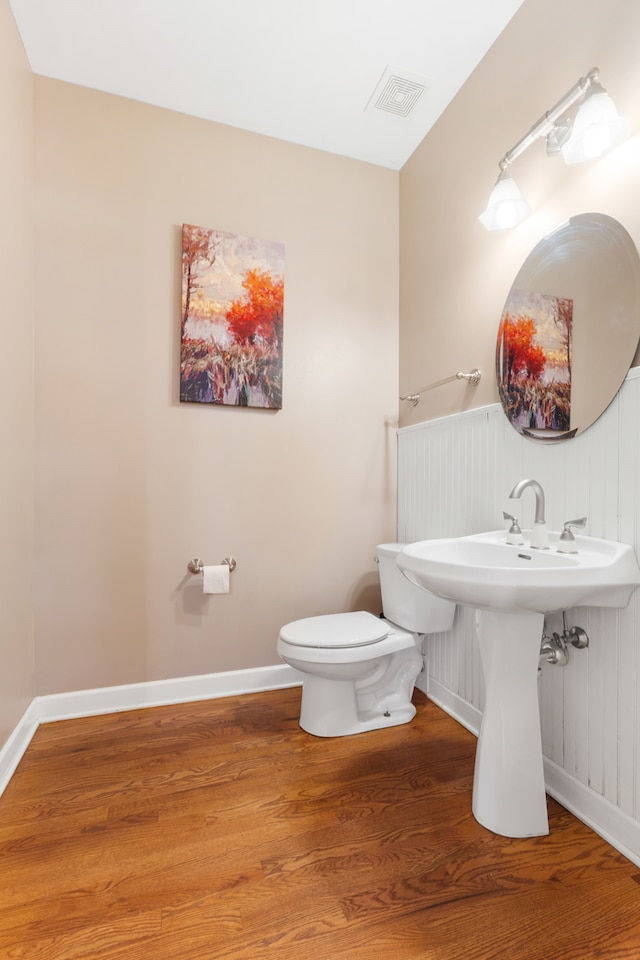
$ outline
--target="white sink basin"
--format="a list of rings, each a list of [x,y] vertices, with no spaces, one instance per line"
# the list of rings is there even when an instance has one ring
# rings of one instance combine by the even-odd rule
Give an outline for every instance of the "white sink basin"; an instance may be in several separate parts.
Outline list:
[[[626,544],[585,536],[575,536],[577,554],[556,553],[559,533],[549,532],[549,549],[542,550],[507,544],[505,530],[500,530],[466,537],[423,541],[407,545],[397,557],[398,566],[409,580],[438,596],[474,608],[507,611],[527,611],[545,613],[577,606],[626,606],[633,590],[640,582],[640,571],[633,548]]]

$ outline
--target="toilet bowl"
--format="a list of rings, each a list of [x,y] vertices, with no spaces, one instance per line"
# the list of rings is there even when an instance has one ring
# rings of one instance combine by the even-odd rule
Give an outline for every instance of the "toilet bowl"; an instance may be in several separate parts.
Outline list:
[[[318,616],[294,621],[282,627],[277,644],[277,651],[281,659],[304,674],[299,724],[306,732],[323,737],[344,736],[410,722],[416,711],[411,700],[416,679],[423,666],[421,647],[422,635],[449,630],[453,623],[455,604],[436,597],[406,580],[396,564],[396,558],[404,544],[379,544],[377,551],[384,616],[378,617],[366,611]]]

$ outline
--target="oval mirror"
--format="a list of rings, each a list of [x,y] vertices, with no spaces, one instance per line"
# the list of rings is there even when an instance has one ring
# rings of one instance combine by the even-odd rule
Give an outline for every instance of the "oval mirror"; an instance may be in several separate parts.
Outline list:
[[[531,439],[562,441],[583,432],[605,411],[622,384],[636,353],[640,336],[640,259],[631,237],[619,222],[605,215],[590,213],[573,217],[537,244],[516,276],[501,317],[496,350],[496,373],[499,396],[506,416],[517,431]]]

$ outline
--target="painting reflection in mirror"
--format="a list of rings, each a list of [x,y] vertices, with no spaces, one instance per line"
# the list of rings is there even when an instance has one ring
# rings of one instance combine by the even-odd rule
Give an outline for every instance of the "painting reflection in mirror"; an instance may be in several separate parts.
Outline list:
[[[501,402],[508,418],[517,431],[532,438],[547,440],[564,439],[575,434],[576,430],[571,428],[571,384],[573,303],[571,299],[523,290],[512,289],[501,319],[497,342],[496,361],[497,384]]]

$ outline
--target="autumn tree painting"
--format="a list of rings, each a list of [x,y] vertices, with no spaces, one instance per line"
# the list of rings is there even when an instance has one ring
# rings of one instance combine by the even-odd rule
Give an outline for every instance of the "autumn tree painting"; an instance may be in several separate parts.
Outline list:
[[[545,436],[548,440],[570,433],[571,391],[571,354],[573,303],[570,299],[522,291],[512,291],[500,321],[496,358],[497,381],[501,402],[512,425],[520,432],[530,436]]]
[[[182,233],[182,300],[180,397],[182,401],[279,409],[282,405],[282,364],[284,297],[284,247],[280,244],[185,224]]]

